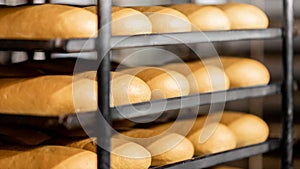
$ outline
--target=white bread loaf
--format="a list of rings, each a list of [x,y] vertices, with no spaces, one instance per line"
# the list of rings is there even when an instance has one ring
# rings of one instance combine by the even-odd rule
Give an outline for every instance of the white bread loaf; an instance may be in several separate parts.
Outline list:
[[[123,140],[116,138],[112,138],[111,141],[111,168],[114,169],[118,169],[122,168],[127,169],[148,169],[151,164],[151,156],[150,152],[140,145],[135,143],[124,140]],[[91,151],[97,153],[96,140],[95,138],[77,139],[57,138],[47,142],[48,144],[61,145],[69,147],[77,148]]]
[[[150,152],[140,145],[133,142],[129,142],[127,141],[114,138],[112,138],[112,144],[111,165],[112,169],[121,169],[119,168],[126,169],[146,169],[150,167],[151,163],[151,156]]]
[[[184,63],[177,63],[165,65],[166,66],[162,67],[170,70],[176,71],[184,75],[187,79],[189,83],[190,87],[190,93],[199,93],[216,91],[229,89],[230,84],[229,80],[227,76],[222,69],[219,68],[215,66],[210,65],[204,66],[200,61],[198,65],[194,64]]]
[[[195,147],[196,151],[199,150],[199,154],[203,153],[201,152],[212,153],[217,152],[218,148],[221,151],[228,149],[235,143],[237,147],[245,146],[258,143],[263,142],[268,138],[269,134],[269,129],[267,124],[260,118],[254,115],[241,112],[228,111],[224,111],[220,120],[221,129],[217,129],[213,135],[209,139],[206,144],[197,144],[199,140],[198,139],[200,134],[203,129],[205,123],[208,116],[207,115],[198,117],[197,119],[189,119],[172,122],[166,123],[160,125],[154,126],[149,129],[160,133],[165,132],[173,132],[186,135],[193,143]],[[216,141],[220,137],[223,139],[227,138],[226,144],[223,145],[222,141]],[[213,114],[209,116],[220,116],[218,114]],[[218,143],[216,142],[222,143],[217,146],[213,145]],[[209,123],[205,127],[209,127],[210,123]],[[210,118],[215,119],[214,117]],[[234,141],[231,139],[234,138]],[[221,135],[224,134],[224,136]]]
[[[215,153],[233,149],[236,147],[236,141],[235,136],[231,130],[229,128],[222,124],[211,123],[206,125],[200,130],[195,132],[188,137],[189,140],[193,143],[195,150],[195,154],[198,155],[202,155]]]
[[[32,78],[16,78],[0,79],[0,112],[4,113],[33,115],[46,116],[53,116],[71,113],[78,113],[82,112],[93,111],[97,109],[97,90],[96,92],[97,84],[94,78],[89,78],[90,74],[97,75],[91,71],[91,74],[85,73],[74,76],[61,75],[51,76],[43,76]],[[142,80],[130,75],[126,75],[117,73],[116,77],[113,72],[112,88],[113,98],[112,106],[116,105],[133,103],[146,101],[150,100],[151,93],[149,87]]]
[[[222,114],[222,118],[220,119],[220,123],[226,125],[235,136],[237,147],[245,146],[253,144],[255,144],[266,141],[269,135],[269,129],[267,123],[264,121],[259,117],[252,114],[248,114],[243,112],[229,111],[224,111]],[[207,114],[206,116],[201,117],[203,121],[207,118]],[[214,114],[218,116],[220,115]]]
[[[237,147],[245,146],[253,144],[255,144],[266,141],[269,135],[269,128],[265,121],[264,121],[260,118],[254,115],[237,112],[233,112],[229,113],[224,113],[222,119],[226,119],[227,118],[232,119],[232,121],[227,120],[226,122],[228,123],[227,125],[230,130],[234,133],[237,141]],[[239,118],[233,119],[229,116],[234,116]],[[221,120],[221,122],[224,121],[224,120]]]
[[[181,74],[174,71],[167,70],[162,68],[152,67],[137,67],[135,68],[125,69],[121,71],[123,73],[130,74],[140,78],[141,79],[150,87],[152,93],[151,95],[151,99],[158,99],[176,97],[187,95],[188,95],[190,91],[189,84],[186,78]]]
[[[83,79],[73,82],[72,76],[57,75],[59,76],[44,76],[33,78],[22,78],[0,79],[0,112],[4,113],[19,114],[35,115],[46,116],[53,116],[70,113],[96,110],[97,104],[96,105],[95,85],[95,81],[87,79]]]
[[[111,72],[111,87],[112,95],[111,100],[112,106],[114,106],[126,104],[131,104],[141,102],[149,101],[151,98],[151,91],[149,87],[144,81],[137,77],[119,72]],[[93,80],[96,80],[96,71],[87,71],[89,72],[84,72],[76,75],[75,77],[79,79],[85,78]]]
[[[41,5],[33,5],[18,7],[2,7],[0,11],[0,38],[27,39],[42,39],[65,38],[85,38],[92,37],[96,35],[97,25],[97,17],[96,15],[81,8],[63,5],[47,4]]]
[[[225,3],[227,4],[217,6],[219,7],[225,12],[229,19],[231,24],[231,29],[258,29],[267,28],[269,24],[269,21],[267,16],[262,10],[257,7],[253,5],[240,3]]]
[[[121,133],[127,137],[132,141],[136,142],[146,147],[147,150],[151,153],[152,157],[152,161],[151,165],[154,166],[164,165],[181,161],[186,160],[192,158],[193,154],[194,154],[194,150],[193,146],[190,141],[183,136],[175,133],[164,133],[162,134],[158,132],[153,130],[141,129],[136,129]]]
[[[208,59],[206,63],[213,65],[218,66],[220,60],[223,65],[225,72],[228,77],[230,81],[230,88],[245,87],[259,85],[264,85],[269,83],[270,79],[270,74],[267,68],[261,63],[260,62],[253,59],[244,58],[228,57],[223,57],[223,56],[219,58],[214,58]]]
[[[193,25],[193,29],[196,30],[204,31],[223,30],[229,30],[230,28],[230,22],[225,13],[221,10],[216,7],[212,6],[204,6],[193,4],[175,4],[177,5],[172,5],[171,8],[175,9],[185,14]]]
[[[130,35],[143,34],[147,34],[152,33],[152,24],[150,20],[142,13],[138,11],[131,8],[115,7],[114,5],[112,8],[112,35]],[[90,11],[96,14],[96,7],[94,6],[89,6],[91,7],[86,7],[85,9]]]
[[[60,146],[42,146],[37,148],[17,147],[0,147],[0,163],[1,169],[96,169],[97,167],[97,158],[96,160],[97,155],[95,153],[88,151],[75,148],[66,147]]]
[[[143,13],[148,17],[152,24],[152,32],[155,33],[161,33],[180,32],[188,32],[192,30],[191,24],[187,17],[185,15],[178,11],[170,8],[159,6],[147,6],[143,7],[135,7],[133,8]]]
[[[269,129],[267,123],[257,116],[254,115],[241,112],[229,111],[224,111],[221,118],[220,123],[226,125],[235,136],[237,147],[245,146],[253,144],[255,144],[266,141],[269,135]],[[206,116],[201,116],[202,120],[198,120],[201,122],[203,119],[203,121],[207,118],[207,114]]]

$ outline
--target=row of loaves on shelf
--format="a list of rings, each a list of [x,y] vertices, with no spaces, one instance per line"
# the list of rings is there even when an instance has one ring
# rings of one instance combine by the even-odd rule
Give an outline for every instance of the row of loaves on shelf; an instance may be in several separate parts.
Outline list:
[[[262,10],[255,6],[249,4],[233,3],[229,3],[215,6],[211,5],[210,6],[191,4],[179,4],[167,7],[161,6],[137,7],[128,8],[118,7],[112,7],[112,35],[131,35],[157,33],[184,32],[188,32],[197,30],[204,31],[220,30],[241,29],[258,29],[267,28],[269,23],[268,17]],[[95,37],[97,32],[97,23],[96,6],[82,8],[78,7],[53,4],[45,4],[43,5],[36,5],[16,7],[0,7],[0,24],[2,25],[0,29],[0,38],[27,39],[40,39],[63,38],[84,38]]]
[[[113,135],[112,139],[111,164],[113,169],[145,169],[151,166],[160,166],[190,159],[194,156],[201,156],[233,149],[236,148],[263,142],[268,138],[269,133],[269,129],[266,123],[257,116],[240,112],[222,112],[222,117],[220,121],[213,121],[207,122],[208,116],[217,116],[217,114],[201,116],[196,119],[189,119],[172,122],[154,126],[146,129],[133,129]],[[11,145],[1,146],[0,151],[0,163],[3,168],[22,168],[26,169],[33,168],[47,169],[45,168],[66,169],[96,169],[96,144],[94,138],[69,138],[47,137],[40,133],[33,140],[31,135],[33,131],[26,131],[22,128],[23,138],[18,134],[17,129],[9,131],[9,127],[8,130],[0,129],[0,134],[8,136],[11,140],[5,140]],[[172,125],[177,126],[177,129],[171,130]],[[180,132],[187,129],[186,135]]]
[[[266,67],[261,63],[255,60],[247,58],[225,57],[217,57],[199,61],[169,64],[162,67],[139,67],[116,70],[112,73],[111,90],[112,88],[111,100],[112,106],[122,105],[148,101],[157,99],[161,99],[185,96],[191,94],[211,92],[234,88],[245,87],[268,84],[270,79],[269,73]],[[26,114],[44,116],[53,116],[77,112],[84,112],[97,110],[97,101],[96,91],[97,87],[96,76],[96,71],[88,71],[72,75],[49,75],[27,78],[0,78],[0,112],[4,113],[19,114]]]

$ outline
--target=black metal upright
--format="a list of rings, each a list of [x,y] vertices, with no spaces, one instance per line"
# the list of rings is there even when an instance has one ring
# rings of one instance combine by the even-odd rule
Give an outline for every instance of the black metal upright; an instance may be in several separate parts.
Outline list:
[[[110,53],[111,25],[111,0],[97,0],[98,29],[98,35],[95,43],[96,47],[97,54],[99,66],[97,71],[98,85],[98,105],[100,113],[97,113],[96,117],[97,121],[96,120],[95,130],[97,138],[97,151],[98,169],[110,169],[110,150],[111,144],[110,139],[111,135],[111,131],[110,100],[110,59],[111,51]]]
[[[287,169],[293,169],[293,134],[294,133],[293,126],[293,113],[294,109],[293,92],[293,29],[294,19],[293,0],[283,0],[283,58],[283,73],[284,77],[283,81],[282,100],[283,115],[282,126],[282,168]]]

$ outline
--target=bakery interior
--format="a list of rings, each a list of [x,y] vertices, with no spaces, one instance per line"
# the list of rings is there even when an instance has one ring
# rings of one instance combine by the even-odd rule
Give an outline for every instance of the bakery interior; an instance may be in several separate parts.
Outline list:
[[[95,169],[99,168],[128,169],[200,168],[217,169],[255,169],[300,168],[300,118],[298,114],[300,99],[299,85],[300,77],[300,39],[297,35],[300,27],[300,0],[274,0],[270,1],[254,0],[113,0],[108,3],[103,0],[99,0],[103,6],[112,3],[112,24],[104,25],[100,31],[100,42],[94,41],[97,32],[93,30],[97,24],[97,1],[91,0],[74,1],[70,0],[26,0],[22,1],[0,0],[0,135],[0,169],[78,169]],[[293,10],[287,10],[293,17],[293,44],[282,40],[291,32],[280,28],[290,28],[290,23],[284,13],[284,5],[288,6],[293,2]],[[101,105],[100,111],[111,104],[109,115],[97,116],[97,103]],[[282,130],[284,120],[293,117],[292,129]],[[232,28],[236,20],[251,25],[252,14],[254,26]],[[97,60],[97,52],[106,56],[110,67]],[[102,77],[97,72],[105,73],[103,66],[112,71],[111,80],[106,80],[109,76]],[[225,5],[235,2],[239,6],[230,14]],[[284,55],[292,51],[293,62],[286,63]],[[225,16],[230,25],[216,28]],[[58,14],[73,10],[77,12],[69,12],[61,21]],[[286,75],[292,77],[293,82],[288,84]],[[196,13],[207,6],[209,11]],[[103,117],[109,116],[112,120],[107,123]],[[286,99],[293,102],[291,106],[284,100],[283,93]],[[112,28],[112,39],[106,31]],[[292,114],[286,115],[286,109],[293,110]],[[289,97],[286,91],[292,91],[293,98]],[[103,92],[108,87],[110,83],[111,92]],[[91,27],[92,31],[86,34],[82,33]],[[100,49],[90,44],[101,44]],[[89,22],[93,22],[91,26],[83,27]],[[260,20],[267,19],[260,27]],[[293,73],[286,71],[293,66]],[[105,38],[110,40],[114,43],[106,43]],[[198,81],[196,73],[203,78]],[[194,6],[179,6],[186,3]],[[108,46],[111,54],[105,53]],[[292,151],[284,146],[293,146]],[[122,20],[122,15],[130,16]],[[249,8],[241,4],[250,4]],[[170,23],[175,22],[174,29]],[[104,12],[110,10],[101,8]],[[150,6],[162,6],[156,8]]]

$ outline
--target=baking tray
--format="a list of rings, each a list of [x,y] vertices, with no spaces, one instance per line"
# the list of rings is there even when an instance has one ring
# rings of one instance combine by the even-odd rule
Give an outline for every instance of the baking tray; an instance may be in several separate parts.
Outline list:
[[[206,42],[219,42],[228,41],[245,40],[268,39],[282,38],[282,32],[281,28],[269,28],[267,29],[243,30],[213,31],[199,32],[172,33],[160,34],[143,35],[125,36],[113,36],[111,39],[111,46],[113,49],[122,48],[135,47],[152,46],[167,45],[190,44]],[[81,38],[83,39],[63,39],[41,40],[29,40],[7,39],[0,39],[0,50],[11,51],[37,51],[60,52],[87,52],[95,50],[95,38],[87,39]]]
[[[193,169],[197,168],[197,169],[210,167],[232,161],[250,157],[256,155],[268,152],[274,150],[278,149],[280,146],[280,139],[270,139],[265,142],[253,145],[243,147],[223,152],[213,154],[199,157],[195,157],[191,159],[171,164],[157,167],[152,167],[149,169]]]
[[[141,120],[153,115],[160,114],[165,111],[178,109],[196,106],[207,105],[217,103],[221,103],[225,101],[232,101],[240,99],[259,97],[270,95],[279,94],[281,90],[281,86],[278,82],[273,84],[251,87],[234,89],[209,93],[189,95],[188,96],[173,98],[168,99],[156,100],[149,102],[138,103],[131,105],[125,105],[112,108],[112,120],[118,120],[139,118]],[[24,115],[0,114],[0,124],[7,125],[17,125],[26,126],[49,130],[73,130],[82,128],[89,129],[93,126],[90,125],[95,124],[96,112],[84,112],[86,113],[69,114],[53,117],[47,117]]]

